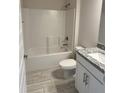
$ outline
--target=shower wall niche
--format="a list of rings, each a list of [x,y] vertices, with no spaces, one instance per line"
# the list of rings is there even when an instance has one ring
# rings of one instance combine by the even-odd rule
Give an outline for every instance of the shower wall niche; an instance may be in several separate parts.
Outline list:
[[[73,8],[66,9],[64,8],[55,10],[51,9],[47,9],[33,8],[23,8],[23,21],[24,39],[24,43],[25,53],[31,53],[35,55],[44,54],[48,54],[62,52],[71,51],[73,47],[73,42],[72,42],[74,30],[75,9]]]

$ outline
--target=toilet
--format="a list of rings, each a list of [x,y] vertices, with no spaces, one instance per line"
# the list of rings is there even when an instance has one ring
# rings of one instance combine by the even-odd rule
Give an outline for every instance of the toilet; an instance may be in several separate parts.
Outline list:
[[[65,80],[67,78],[73,77],[75,73],[76,65],[76,61],[73,59],[66,59],[61,61],[60,60],[59,64],[62,69],[63,69],[64,76]]]

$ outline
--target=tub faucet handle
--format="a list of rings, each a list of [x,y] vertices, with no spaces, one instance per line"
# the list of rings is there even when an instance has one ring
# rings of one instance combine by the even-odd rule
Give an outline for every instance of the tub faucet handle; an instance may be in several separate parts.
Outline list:
[[[28,55],[24,54],[24,59],[27,59],[28,57]]]

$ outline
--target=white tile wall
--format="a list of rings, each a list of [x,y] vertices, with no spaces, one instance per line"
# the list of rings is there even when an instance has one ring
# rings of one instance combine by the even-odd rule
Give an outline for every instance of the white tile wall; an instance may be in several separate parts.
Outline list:
[[[60,10],[63,9],[65,1],[66,2],[66,0],[23,0],[24,2],[23,6],[24,8],[30,8],[30,9],[55,9],[55,10]],[[73,0],[73,1],[75,1]],[[72,0],[71,0],[72,1]]]
[[[32,9],[26,9],[24,8],[23,14],[24,26],[24,33],[25,49],[27,49],[41,47],[47,47],[47,39],[51,37],[56,38],[60,37],[61,38],[65,37],[65,11],[49,10]],[[50,45],[52,45],[56,42],[52,42],[54,43]]]
[[[75,23],[74,25],[75,20],[74,16],[75,18],[74,14],[75,16],[74,12],[75,14],[75,9],[70,9],[66,11],[66,37],[67,35],[69,40],[68,41],[69,49],[71,49],[72,51],[73,46],[72,46],[74,38],[73,38]]]

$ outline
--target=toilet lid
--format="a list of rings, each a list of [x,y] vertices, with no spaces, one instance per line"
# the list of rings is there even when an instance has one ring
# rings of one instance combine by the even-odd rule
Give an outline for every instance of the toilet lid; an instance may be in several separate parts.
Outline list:
[[[60,66],[65,69],[72,69],[76,68],[76,61],[73,59],[67,59],[65,60],[64,60],[60,62]]]

